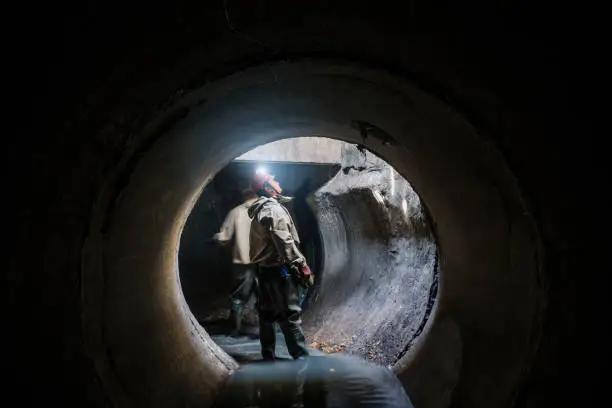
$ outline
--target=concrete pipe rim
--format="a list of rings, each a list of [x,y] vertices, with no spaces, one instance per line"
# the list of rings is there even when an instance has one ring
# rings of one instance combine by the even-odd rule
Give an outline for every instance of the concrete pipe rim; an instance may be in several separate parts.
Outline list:
[[[507,401],[517,389],[535,348],[542,306],[542,251],[537,231],[516,182],[496,148],[458,112],[408,81],[382,71],[338,61],[307,60],[272,64],[246,69],[187,94],[144,130],[135,146],[145,146],[146,154],[136,148],[127,153],[99,196],[83,251],[82,272],[83,328],[87,349],[108,392],[119,406],[146,403],[154,406],[209,405],[237,364],[215,345],[194,320],[182,296],[178,274],[177,250],[182,228],[203,187],[229,160],[260,144],[292,136],[324,136],[365,145],[388,162],[413,185],[434,220],[440,256],[440,284],[437,302],[424,330],[412,349],[393,367],[417,406],[449,406],[452,397],[479,406]],[[349,124],[356,119],[375,124],[394,137],[394,145],[388,146],[381,140],[364,140]],[[505,372],[492,372],[494,365],[505,366]],[[518,293],[523,301],[519,304],[513,301]],[[503,342],[510,335],[514,344]],[[495,382],[495,390],[486,387]]]

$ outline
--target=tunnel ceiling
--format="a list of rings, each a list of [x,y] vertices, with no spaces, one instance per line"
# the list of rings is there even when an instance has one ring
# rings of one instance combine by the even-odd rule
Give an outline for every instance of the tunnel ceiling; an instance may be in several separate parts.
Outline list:
[[[263,145],[255,148],[237,157],[235,160],[240,161],[244,160],[261,161],[301,162],[308,163],[335,164],[339,164],[341,160],[341,151],[343,143],[337,140],[319,137],[305,136],[281,140]]]

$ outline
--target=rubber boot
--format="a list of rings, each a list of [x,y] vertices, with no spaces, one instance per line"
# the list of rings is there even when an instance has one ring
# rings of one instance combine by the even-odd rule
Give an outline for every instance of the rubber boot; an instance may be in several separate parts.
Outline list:
[[[230,317],[231,330],[230,335],[232,337],[237,337],[241,336],[242,332],[243,305],[241,303],[233,301],[231,306]]]

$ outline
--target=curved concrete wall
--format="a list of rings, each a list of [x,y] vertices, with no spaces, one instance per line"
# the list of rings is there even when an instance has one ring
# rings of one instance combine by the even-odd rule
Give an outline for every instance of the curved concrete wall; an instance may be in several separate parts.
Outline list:
[[[92,223],[83,277],[87,338],[102,348],[90,350],[98,365],[115,369],[99,371],[107,387],[119,381],[125,398],[140,406],[176,406],[186,403],[206,405],[211,402],[233,365],[198,327],[184,304],[177,276],[177,247],[181,229],[204,184],[233,157],[255,146],[277,139],[306,134],[325,135],[364,144],[394,166],[398,172],[408,178],[431,212],[440,249],[440,300],[425,330],[412,349],[395,366],[416,406],[428,407],[445,389],[471,407],[501,406],[510,398],[533,351],[540,307],[538,245],[532,220],[524,208],[520,192],[498,153],[474,132],[470,124],[437,99],[388,74],[344,64],[307,62],[259,67],[231,77],[182,98],[168,114],[183,119],[162,136],[136,164],[118,198],[110,191],[97,206],[101,211]],[[462,360],[460,371],[441,369],[441,357],[449,346],[432,338],[451,322],[462,346],[453,349],[452,360]],[[364,118],[394,137],[393,144],[374,137],[365,140],[352,124]],[[439,375],[424,387],[416,379],[433,366]],[[98,280],[102,258],[105,284]],[[523,302],[514,302],[518,292]]]
[[[16,398],[22,406],[108,407],[114,405],[123,387],[112,364],[113,350],[106,350],[99,318],[105,282],[103,254],[106,209],[112,209],[137,162],[176,120],[161,123],[156,134],[144,134],[155,119],[191,91],[207,86],[232,73],[268,62],[330,57],[376,67],[408,80],[460,112],[458,122],[466,117],[475,131],[501,152],[512,174],[476,162],[498,161],[499,154],[466,154],[476,142],[468,137],[428,139],[427,132],[413,134],[402,157],[384,154],[411,182],[431,211],[440,247],[440,262],[454,267],[442,270],[439,304],[424,333],[426,341],[416,343],[407,356],[418,377],[403,377],[407,385],[437,404],[448,400],[452,406],[596,406],[605,394],[608,340],[600,328],[608,315],[607,257],[598,256],[602,222],[609,211],[597,195],[607,183],[609,160],[599,158],[607,150],[597,122],[597,101],[608,74],[596,60],[606,46],[596,10],[589,6],[531,1],[527,8],[516,2],[467,2],[448,8],[424,0],[375,4],[334,0],[319,8],[314,2],[290,2],[277,0],[209,2],[187,0],[162,6],[95,0],[80,8],[64,2],[16,3],[15,17],[27,17],[23,26],[33,35],[23,36],[8,49],[10,85],[15,85],[9,124],[19,128],[5,145],[5,215],[8,261],[2,272],[3,334],[4,366],[9,374],[4,399]],[[494,358],[497,346],[507,345],[508,359],[519,360],[524,336],[513,337],[512,326],[532,331],[524,310],[511,314],[510,302],[521,304],[537,295],[544,286],[548,305],[543,313],[541,341],[535,333],[531,342],[540,345],[516,382],[513,362],[507,378],[505,360]],[[545,264],[545,276],[538,286],[527,281],[519,265],[527,262],[524,252],[515,250],[515,241],[535,241],[519,221],[531,215],[536,219],[547,255],[529,262]],[[435,171],[441,164],[431,157],[462,158],[480,180],[482,205],[470,216],[461,210],[477,201],[452,172]],[[497,228],[507,239],[499,252],[485,241],[499,239],[492,228],[473,227],[499,217],[512,220]],[[465,279],[473,294],[462,306],[461,294],[449,288],[462,279],[460,269],[477,268]],[[486,274],[475,253],[498,259],[507,275]],[[360,119],[397,133],[376,120],[375,95],[365,95],[369,108]],[[516,178],[529,204],[518,205],[505,180]],[[225,140],[242,146],[237,154],[248,151],[253,130],[245,125],[242,137]],[[437,120],[421,110],[416,118],[403,114],[404,126]],[[460,366],[459,375],[441,380],[441,373]],[[340,107],[322,99],[321,109],[332,111]],[[422,102],[407,98],[406,113]],[[265,82],[285,81],[275,77],[273,65]],[[401,86],[402,80],[383,84],[391,91]],[[479,308],[490,309],[488,320],[477,314]],[[568,20],[586,29],[568,30]],[[134,348],[146,340],[134,333]],[[458,208],[444,215],[444,203]],[[488,382],[477,372],[492,373]],[[418,165],[407,163],[424,155]],[[499,202],[511,201],[501,212]],[[498,290],[488,290],[498,278]],[[435,189],[454,191],[444,195]]]
[[[436,292],[431,289],[437,281],[437,254],[435,242],[419,199],[406,180],[395,172],[392,167],[369,152],[360,153],[354,145],[346,145],[344,149],[342,169],[334,178],[316,193],[313,206],[317,214],[324,247],[324,267],[321,280],[316,292],[316,300],[306,312],[304,320],[307,337],[314,342],[328,341],[334,344],[346,344],[345,352],[359,355],[383,365],[392,366],[405,351],[424,324],[435,299]]]

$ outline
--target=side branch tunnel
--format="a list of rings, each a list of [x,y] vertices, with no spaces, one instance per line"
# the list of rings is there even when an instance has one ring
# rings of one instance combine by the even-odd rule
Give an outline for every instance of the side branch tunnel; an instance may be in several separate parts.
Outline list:
[[[333,343],[347,344],[348,351],[389,366],[394,365],[425,323],[436,296],[437,274],[437,251],[435,241],[418,196],[405,179],[395,173],[394,168],[364,150],[363,156],[356,149],[348,149],[341,171],[316,194],[314,206],[317,212],[325,253],[324,283],[316,294],[316,302],[306,315],[305,327],[307,332],[312,332],[314,340],[328,339]],[[355,169],[354,162],[365,162],[360,171]]]

